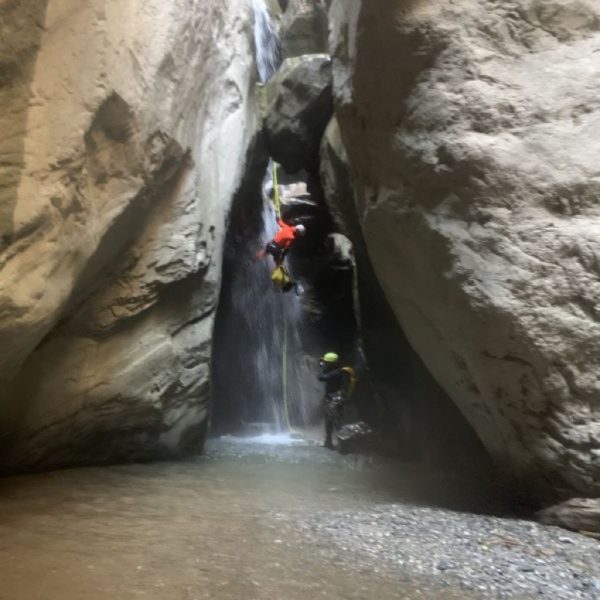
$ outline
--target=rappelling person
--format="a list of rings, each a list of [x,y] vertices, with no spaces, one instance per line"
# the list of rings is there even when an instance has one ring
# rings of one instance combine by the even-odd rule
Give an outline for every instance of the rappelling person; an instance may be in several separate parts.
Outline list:
[[[306,231],[304,225],[300,224],[294,226],[286,223],[281,218],[277,218],[277,223],[280,228],[272,240],[266,244],[265,248],[261,250],[257,253],[256,258],[260,259],[264,258],[267,254],[272,256],[275,262],[276,267],[282,266],[286,256],[296,239],[304,236]]]
[[[333,352],[328,352],[320,359],[319,364],[322,370],[318,377],[319,381],[325,382],[325,395],[323,400],[325,417],[325,436],[324,447],[333,449],[332,434],[340,429],[343,415],[344,405],[348,402],[356,383],[356,376],[354,370],[350,366],[339,367],[339,356]]]
[[[299,287],[292,279],[289,273],[283,264],[286,256],[296,239],[305,235],[305,229],[304,225],[300,224],[293,226],[278,218],[277,223],[280,228],[272,240],[266,244],[265,248],[259,251],[256,256],[256,259],[263,259],[267,254],[272,256],[276,267],[272,274],[272,281],[276,285],[285,293],[294,289],[299,295]]]

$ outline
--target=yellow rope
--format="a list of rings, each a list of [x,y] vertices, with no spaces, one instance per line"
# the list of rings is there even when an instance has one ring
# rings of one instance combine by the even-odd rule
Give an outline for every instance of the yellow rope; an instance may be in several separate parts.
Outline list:
[[[283,400],[284,416],[285,422],[290,432],[295,433],[294,429],[292,428],[289,416],[287,381],[287,352],[288,342],[287,321],[285,315],[285,306],[282,300],[283,334],[282,361],[282,372]],[[278,182],[278,165],[274,162],[273,171],[274,201],[277,217],[281,218],[280,196]]]
[[[273,170],[273,174],[274,196],[274,200],[276,213],[278,218],[281,218],[280,199],[278,181],[278,164],[274,162]]]
[[[283,394],[284,415],[287,426],[291,433],[293,430],[290,422],[288,404],[287,381],[287,347],[288,343],[287,326],[287,321],[285,318],[285,308],[283,311],[283,337],[282,360],[282,372]],[[283,302],[282,307],[284,308]]]

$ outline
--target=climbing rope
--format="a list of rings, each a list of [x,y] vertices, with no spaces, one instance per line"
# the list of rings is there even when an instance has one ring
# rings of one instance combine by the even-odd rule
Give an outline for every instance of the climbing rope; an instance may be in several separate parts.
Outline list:
[[[285,317],[285,308],[282,302],[283,314],[283,337],[282,360],[282,377],[284,417],[287,426],[290,432],[294,433],[289,416],[287,385],[287,345],[288,347],[287,321]]]
[[[287,382],[287,353],[288,341],[287,322],[285,312],[285,305],[282,297],[283,342],[282,349],[282,386],[284,417],[285,423],[291,433],[295,433],[291,425],[289,416]],[[277,218],[281,218],[280,196],[278,182],[278,165],[274,162],[273,171],[274,201]]]
[[[273,169],[273,174],[274,196],[274,201],[277,218],[281,218],[280,199],[278,181],[278,167],[277,163],[272,163],[274,164]]]

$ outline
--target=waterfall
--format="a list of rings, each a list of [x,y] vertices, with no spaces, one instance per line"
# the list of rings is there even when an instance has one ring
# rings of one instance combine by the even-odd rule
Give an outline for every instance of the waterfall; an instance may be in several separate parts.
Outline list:
[[[264,0],[253,0],[254,20],[254,31],[256,54],[256,61],[260,80],[263,84],[268,81],[278,69],[280,62],[280,46],[279,39],[268,10]]]
[[[217,429],[226,432],[244,425],[263,423],[272,431],[286,431],[290,422],[294,429],[315,423],[319,419],[320,387],[316,381],[316,371],[307,359],[303,341],[309,338],[306,317],[299,297],[293,291],[283,295],[271,282],[271,273],[274,267],[271,257],[255,262],[251,257],[274,236],[277,230],[276,217],[273,201],[273,170],[270,164],[262,183],[253,200],[241,202],[234,213],[226,245],[223,287],[215,336],[217,343],[215,347],[215,384]],[[284,375],[287,380],[287,393],[284,394]]]
[[[316,371],[306,359],[303,342],[308,336],[304,312],[300,300],[293,291],[284,295],[274,287],[271,281],[271,273],[274,267],[271,257],[256,262],[250,258],[276,234],[277,226],[273,198],[273,165],[271,161],[260,187],[251,197],[243,197],[234,209],[225,248],[223,287],[215,335],[214,363],[215,404],[217,428],[226,431],[232,427],[261,423],[276,431],[284,431],[289,427],[303,427],[319,419],[320,391],[315,390]],[[280,62],[280,47],[277,32],[264,0],[253,0],[256,60],[260,81],[266,83],[278,69]]]
[[[305,318],[299,297],[293,292],[282,294],[271,285],[270,280],[272,262],[269,257],[267,267],[264,262],[259,268],[261,272],[254,275],[246,301],[250,303],[248,316],[255,320],[259,342],[259,351],[255,354],[253,364],[259,388],[263,391],[264,413],[270,423],[274,423],[278,430],[286,429],[289,420],[300,427],[306,425],[314,419],[315,399],[305,397],[302,392],[307,388],[301,382],[306,376],[302,369],[302,359],[304,355],[301,334]],[[271,161],[265,177],[262,188],[263,203],[260,242],[262,246],[272,239],[278,229],[272,196],[273,192],[273,165]],[[287,389],[284,394],[284,376],[287,380]],[[254,294],[252,290],[257,284],[259,288]]]

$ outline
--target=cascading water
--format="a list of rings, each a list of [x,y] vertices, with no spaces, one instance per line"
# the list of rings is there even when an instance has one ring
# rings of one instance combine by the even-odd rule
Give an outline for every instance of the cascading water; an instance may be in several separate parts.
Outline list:
[[[318,416],[319,398],[302,379],[314,378],[314,373],[307,372],[302,344],[303,312],[299,300],[293,293],[281,294],[271,283],[272,258],[254,262],[251,257],[275,235],[277,226],[273,200],[273,167],[270,163],[260,189],[241,199],[234,208],[225,250],[223,286],[215,334],[215,365],[214,372],[215,394],[219,401],[215,404],[217,428],[230,429],[253,423],[267,424],[277,431],[308,424]],[[261,82],[266,82],[276,72],[280,61],[279,40],[264,0],[254,0],[256,61]]]
[[[278,69],[280,62],[280,45],[278,37],[270,15],[264,0],[253,0],[254,20],[254,33],[256,53],[256,61],[261,83],[267,82]]]
[[[273,198],[273,163],[268,166],[261,186],[256,180],[247,185],[234,203],[225,249],[222,292],[215,329],[213,357],[214,407],[213,429],[222,433],[230,432],[261,423],[276,431],[312,424],[320,418],[320,396],[322,390],[316,379],[316,365],[307,358],[307,340],[311,340],[310,328],[300,300],[293,292],[283,294],[271,284],[272,259],[268,257],[261,261],[253,261],[252,256],[276,234],[277,226]],[[277,70],[280,62],[279,42],[275,28],[264,0],[253,0],[257,68],[261,82],[267,82]]]
[[[301,334],[304,318],[303,311],[298,296],[293,293],[283,294],[270,285],[270,268],[267,274],[263,273],[259,280],[262,284],[259,294],[263,294],[265,303],[262,315],[272,326],[260,327],[263,332],[269,331],[270,335],[262,339],[261,352],[256,355],[255,368],[261,389],[265,391],[265,398],[272,421],[280,428],[290,426],[291,419],[300,425],[306,425],[311,419],[310,398],[302,398],[303,385],[301,380],[304,375],[301,371],[303,352]],[[263,185],[263,201],[261,247],[271,240],[278,230],[277,218],[271,196],[273,192],[273,166],[271,162],[267,171]],[[265,295],[265,281],[270,287]]]
[[[273,199],[272,166],[269,166],[261,190],[253,200],[241,203],[234,210],[226,247],[223,287],[215,334],[215,385],[217,428],[223,431],[230,431],[258,423],[266,424],[270,430],[282,431],[292,427],[302,427],[319,420],[319,391],[316,381],[314,367],[307,359],[303,343],[309,336],[306,318],[299,298],[292,292],[283,294],[271,284],[272,259],[268,257],[260,261],[253,260],[253,255],[272,238],[277,229]]]

